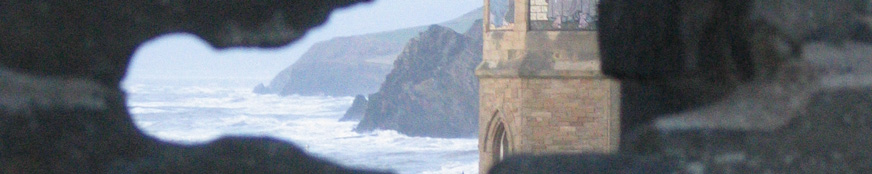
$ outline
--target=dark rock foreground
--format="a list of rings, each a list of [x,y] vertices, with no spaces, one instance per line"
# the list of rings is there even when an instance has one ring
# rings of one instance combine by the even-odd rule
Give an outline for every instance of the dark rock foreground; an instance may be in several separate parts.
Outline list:
[[[217,48],[240,46],[273,47],[287,44],[299,38],[311,28],[323,23],[333,9],[344,7],[367,0],[308,1],[304,0],[278,1],[87,1],[50,1],[0,1],[0,77],[0,173],[256,173],[381,173],[348,168],[310,156],[292,144],[270,138],[226,137],[203,145],[177,145],[159,141],[145,135],[134,126],[127,109],[124,93],[119,86],[132,54],[140,44],[159,35],[176,32],[188,32],[198,35]]]
[[[617,0],[601,2],[600,39],[605,72],[622,79],[629,89],[624,89],[621,148],[616,154],[521,155],[507,159],[490,170],[494,173],[869,173],[871,164],[872,98],[869,57],[871,37],[869,0],[819,0],[673,1]],[[133,50],[144,41],[166,33],[190,32],[202,37],[218,49],[236,46],[276,47],[294,41],[311,28],[323,22],[332,9],[348,6],[357,1],[178,1],[50,1],[0,1],[0,102],[0,173],[379,173],[347,168],[309,156],[292,144],[268,138],[226,137],[206,144],[185,146],[162,142],[146,136],[135,128],[126,107],[124,93],[119,86]],[[729,49],[700,49],[698,54],[684,54],[684,46],[702,43]],[[682,28],[679,20],[701,20],[706,27]],[[705,32],[678,33],[708,28]],[[717,31],[717,27],[735,27]]]

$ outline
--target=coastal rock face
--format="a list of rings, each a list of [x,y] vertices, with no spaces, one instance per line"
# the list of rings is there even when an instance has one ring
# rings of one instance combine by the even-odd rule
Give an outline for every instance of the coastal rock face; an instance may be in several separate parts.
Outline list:
[[[340,118],[340,121],[358,121],[362,119],[365,114],[366,109],[368,101],[366,97],[362,95],[357,95],[354,100],[351,107],[348,109],[342,118]]]
[[[203,145],[178,145],[160,141],[145,135],[135,127],[127,109],[125,95],[119,84],[136,47],[147,40],[167,33],[188,32],[198,35],[217,48],[240,46],[275,47],[287,44],[299,38],[311,28],[323,23],[333,9],[349,6],[366,0],[306,1],[242,1],[234,0],[207,2],[167,0],[163,1],[0,1],[0,51],[0,173],[380,173],[343,167],[309,155],[290,143],[269,138],[225,137]]]
[[[337,38],[315,44],[297,61],[292,65],[279,73],[270,83],[270,92],[282,95],[290,95],[294,94],[305,95],[351,96],[357,94],[367,94],[376,91],[380,82],[384,81],[384,77],[390,70],[390,65],[384,62],[391,60],[379,60],[394,56],[400,52],[404,42],[400,41],[380,39],[362,36]]]
[[[290,95],[294,94],[305,95],[352,96],[359,94],[370,94],[376,92],[385,80],[385,76],[390,72],[394,61],[401,52],[410,39],[416,36],[428,27],[422,26],[377,33],[337,38],[315,44],[296,62],[276,75],[265,90],[260,90],[259,94],[269,94]],[[477,9],[450,21],[438,24],[459,31],[468,30],[474,21],[481,18],[482,9]]]
[[[402,53],[394,63],[394,68],[388,76],[377,93],[370,95],[366,113],[364,117],[355,129],[357,131],[369,131],[377,129],[388,129],[412,136],[449,137],[471,137],[477,134],[478,120],[478,81],[474,74],[474,69],[481,60],[482,51],[480,23],[476,23],[466,36],[441,26],[432,26],[418,37],[410,41]]]

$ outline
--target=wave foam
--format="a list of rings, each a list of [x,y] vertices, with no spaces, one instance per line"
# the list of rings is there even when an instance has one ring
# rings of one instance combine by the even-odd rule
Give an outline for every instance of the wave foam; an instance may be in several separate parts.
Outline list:
[[[129,111],[133,114],[150,114],[163,113],[168,112],[165,110],[152,108],[136,107],[132,107]]]
[[[378,130],[367,133],[359,133],[352,131],[357,123],[351,122],[339,122],[338,119],[351,104],[353,97],[257,95],[245,90],[219,88],[215,89],[190,88],[166,94],[132,93],[129,102],[137,126],[149,135],[171,142],[187,144],[204,143],[228,135],[269,136],[292,142],[313,155],[355,167],[393,170],[402,173],[476,173],[478,160],[477,139],[455,139],[420,137],[410,137],[392,130]],[[160,87],[152,89],[147,86],[141,86],[132,91],[150,91],[173,90]]]
[[[449,162],[443,165],[439,170],[431,171],[425,171],[420,174],[478,174],[479,167],[478,166],[478,161],[470,163]]]

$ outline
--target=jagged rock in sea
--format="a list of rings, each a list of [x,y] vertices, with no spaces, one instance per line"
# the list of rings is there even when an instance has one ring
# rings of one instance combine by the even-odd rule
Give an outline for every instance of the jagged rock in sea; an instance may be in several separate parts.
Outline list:
[[[339,121],[359,121],[364,116],[366,109],[366,107],[368,102],[366,97],[362,95],[357,95],[354,100],[351,107],[348,109],[344,115]]]
[[[271,89],[267,88],[262,82],[253,89],[253,93],[259,94],[263,94],[272,93]]]
[[[420,26],[384,32],[336,38],[330,40],[317,43],[304,53],[297,62],[280,72],[271,80],[270,84],[265,86],[268,90],[261,90],[259,94],[306,95],[352,96],[359,94],[370,94],[376,92],[384,81],[387,74],[391,71],[392,63],[402,51],[407,42],[421,32],[426,30],[427,26]],[[439,24],[457,31],[467,31],[474,21],[481,18],[482,9],[479,8],[450,21]]]
[[[366,112],[364,117],[355,129],[360,132],[381,129],[390,129],[412,136],[449,137],[473,137],[477,135],[478,121],[478,81],[474,74],[475,67],[481,61],[482,53],[480,20],[467,33],[475,36],[470,37],[440,26],[430,26],[428,30],[411,40],[394,63],[394,68],[388,76],[377,93],[370,95]]]

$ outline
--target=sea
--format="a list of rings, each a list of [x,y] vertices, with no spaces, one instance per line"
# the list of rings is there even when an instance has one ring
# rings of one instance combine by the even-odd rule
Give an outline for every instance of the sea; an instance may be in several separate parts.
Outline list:
[[[358,122],[342,122],[338,121],[353,102],[352,96],[304,96],[294,95],[286,96],[253,94],[252,89],[258,83],[251,79],[200,79],[178,78],[176,79],[147,79],[127,80],[122,85],[127,95],[128,106],[137,127],[149,135],[165,141],[180,144],[196,144],[207,143],[222,136],[267,136],[283,140],[302,148],[311,155],[350,167],[392,171],[404,174],[432,173],[461,174],[478,173],[478,151],[476,138],[450,138],[410,137],[392,130],[379,130],[371,132],[359,133],[352,131]]]

